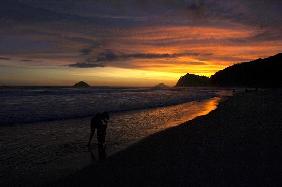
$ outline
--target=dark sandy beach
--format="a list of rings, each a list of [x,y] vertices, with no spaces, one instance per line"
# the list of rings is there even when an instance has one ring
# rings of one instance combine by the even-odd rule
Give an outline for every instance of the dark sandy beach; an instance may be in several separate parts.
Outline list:
[[[217,109],[205,116],[199,117],[180,126],[171,128],[151,136],[138,143],[133,145],[127,149],[116,154],[103,161],[94,164],[52,185],[63,186],[178,186],[281,186],[282,168],[281,160],[282,156],[281,138],[282,132],[281,126],[282,120],[282,90],[267,90],[258,92],[246,93],[241,93],[221,103]]]

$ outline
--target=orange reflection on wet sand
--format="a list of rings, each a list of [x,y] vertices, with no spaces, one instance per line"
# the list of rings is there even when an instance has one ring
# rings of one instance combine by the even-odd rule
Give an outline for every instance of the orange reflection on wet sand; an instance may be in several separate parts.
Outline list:
[[[216,97],[202,101],[195,101],[188,103],[186,103],[179,105],[176,106],[179,110],[178,114],[173,112],[174,113],[173,115],[176,115],[174,119],[173,120],[173,116],[172,116],[172,120],[169,120],[166,124],[163,129],[179,125],[195,118],[199,116],[205,115],[212,111],[216,109],[218,104],[221,99],[222,98]]]

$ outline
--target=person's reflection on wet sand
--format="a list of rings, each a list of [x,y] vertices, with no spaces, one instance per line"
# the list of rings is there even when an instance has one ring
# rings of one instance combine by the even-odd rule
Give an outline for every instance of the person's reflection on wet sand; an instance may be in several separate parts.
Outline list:
[[[92,148],[89,147],[88,150],[90,154],[90,156],[92,160],[92,161],[96,161],[97,160],[93,151]]]
[[[98,156],[99,160],[105,160],[106,158],[106,153],[105,146],[100,144],[98,144]],[[92,160],[93,161],[97,161],[97,159],[95,155],[94,150],[90,147],[88,148],[90,155],[90,156]]]
[[[106,159],[106,154],[105,145],[102,144],[98,144],[98,150],[99,156],[99,160],[103,160]]]

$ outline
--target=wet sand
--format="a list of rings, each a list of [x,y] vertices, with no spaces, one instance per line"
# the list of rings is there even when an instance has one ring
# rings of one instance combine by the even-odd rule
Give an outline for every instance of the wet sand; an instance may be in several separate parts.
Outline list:
[[[56,180],[71,174],[89,165],[98,161],[99,157],[96,141],[96,135],[95,135],[90,152],[86,146],[89,136],[89,128],[90,118],[83,118],[79,119],[64,120],[27,124],[22,124],[0,128],[0,186],[13,185],[20,185],[29,186],[30,184],[37,185]],[[190,102],[176,105],[147,109],[116,113],[112,114],[110,122],[108,126],[106,154],[109,156],[150,135],[168,128],[175,126],[192,119],[200,115],[204,115],[215,109],[220,99],[219,97],[203,100]]]
[[[174,127],[151,136],[110,157],[106,160],[96,163],[52,185],[63,186],[85,186],[89,185],[96,186],[281,186],[282,160],[282,149],[281,145],[282,139],[282,90],[272,90],[270,91],[262,91],[250,93],[241,93],[220,104],[218,108],[205,116],[199,117],[180,126]]]

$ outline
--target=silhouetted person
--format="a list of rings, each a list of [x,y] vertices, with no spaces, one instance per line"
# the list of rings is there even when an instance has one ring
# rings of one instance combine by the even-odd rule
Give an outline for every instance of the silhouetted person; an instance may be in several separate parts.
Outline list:
[[[107,127],[107,123],[109,119],[109,114],[106,112],[102,113],[97,113],[91,120],[91,129],[89,141],[87,145],[90,146],[92,139],[95,133],[96,128],[97,130],[97,136],[98,144],[99,144],[103,145],[105,142],[106,131]]]

